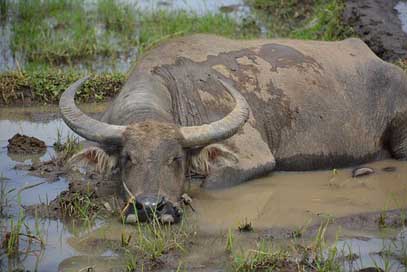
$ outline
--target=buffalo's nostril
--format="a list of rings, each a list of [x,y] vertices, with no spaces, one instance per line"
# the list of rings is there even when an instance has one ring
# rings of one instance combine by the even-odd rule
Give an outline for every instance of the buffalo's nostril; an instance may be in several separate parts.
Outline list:
[[[142,195],[136,198],[136,209],[139,210],[149,210],[154,211],[159,207],[162,202],[165,202],[163,197],[159,196],[149,195]]]
[[[135,210],[129,211],[130,212],[127,217],[126,222],[131,223],[135,223],[132,221],[144,222],[153,220],[156,218],[162,223],[179,223],[181,216],[181,211],[177,208],[164,197],[155,195],[141,195],[136,198],[136,201],[134,206]],[[137,220],[134,219],[137,218]]]

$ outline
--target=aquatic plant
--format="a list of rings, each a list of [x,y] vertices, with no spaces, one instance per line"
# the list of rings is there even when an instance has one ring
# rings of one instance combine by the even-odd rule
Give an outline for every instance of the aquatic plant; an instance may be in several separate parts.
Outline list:
[[[71,84],[85,75],[81,73],[73,70],[64,70],[52,68],[47,68],[43,69],[6,72],[0,74],[0,89],[1,103],[6,104],[20,102],[24,103],[29,100],[35,103],[57,103],[62,92]],[[121,73],[106,73],[102,74],[92,74],[90,80],[87,81],[82,89],[78,93],[78,101],[98,102],[114,96],[118,93],[125,79],[125,75]]]
[[[300,39],[325,40],[329,41],[334,40],[341,40],[350,37],[355,36],[353,29],[342,22],[342,17],[344,6],[344,2],[341,0],[318,0],[315,5],[313,14],[307,21],[304,27],[299,27],[291,32],[290,37]]]
[[[130,271],[148,270],[149,267],[155,266],[160,264],[160,258],[164,255],[169,253],[172,251],[185,252],[185,248],[189,242],[193,240],[193,238],[196,233],[194,224],[190,222],[188,216],[184,216],[180,223],[176,225],[162,224],[156,216],[153,217],[149,223],[135,223],[135,227],[130,230],[124,225],[121,235],[121,241],[127,262],[127,270]]]
[[[19,212],[17,218],[10,218],[9,223],[9,227],[5,230],[2,233],[0,248],[4,249],[8,257],[14,257],[18,256],[22,252],[31,252],[30,248],[33,242],[39,243],[41,247],[41,251],[45,247],[45,243],[41,236],[33,233],[25,222],[26,217],[23,209],[21,205],[21,194],[22,189],[20,189],[17,194],[17,200],[19,208]],[[20,249],[21,239],[23,237],[28,239],[27,244],[27,248],[23,250]],[[36,226],[36,234],[40,233],[39,227]],[[25,228],[25,232],[23,232],[23,225]]]
[[[232,231],[231,228],[229,228],[227,233],[227,237],[225,249],[228,252],[232,252],[234,244],[234,236]]]
[[[94,224],[95,220],[98,216],[100,211],[100,207],[95,201],[95,197],[94,192],[89,190],[85,192],[77,192],[58,198],[58,202],[62,217],[69,219],[73,221],[79,221],[79,224],[86,224],[89,228]]]
[[[9,205],[9,196],[14,190],[15,192],[15,188],[7,189],[6,183],[7,179],[7,178],[2,175],[0,175],[0,217],[5,217],[7,216],[6,211],[6,209]]]
[[[75,134],[68,134],[65,140],[62,139],[62,134],[60,130],[58,128],[57,133],[57,137],[55,143],[53,144],[54,148],[58,153],[58,158],[64,161],[68,160],[70,158],[76,153],[82,149],[82,146],[79,141],[79,137],[74,135]]]
[[[351,27],[344,25],[342,21],[342,15],[344,7],[344,0],[290,0],[286,1],[274,0],[249,0],[249,4],[253,6],[260,18],[266,22],[269,37],[286,37],[300,39],[331,40],[340,40],[349,37],[354,36],[354,32]]]
[[[256,248],[250,250],[246,253],[234,254],[233,259],[232,267],[234,271],[244,272],[255,271],[274,271],[278,270],[286,265],[289,257],[288,252],[281,249],[274,248],[264,240],[257,243]]]
[[[14,53],[19,54],[30,63],[53,65],[65,64],[69,66],[79,60],[82,64],[93,60],[97,57],[114,60],[121,54],[125,54],[138,47],[142,50],[165,38],[178,34],[204,32],[236,37],[254,36],[248,29],[252,29],[251,24],[240,23],[224,14],[209,14],[201,16],[195,14],[182,11],[155,10],[150,12],[142,12],[128,3],[111,0],[99,0],[93,5],[86,4],[84,0],[60,0],[56,1],[50,0],[35,0],[31,1],[17,0],[2,8],[7,13],[17,14],[11,17],[12,31],[11,43]]]

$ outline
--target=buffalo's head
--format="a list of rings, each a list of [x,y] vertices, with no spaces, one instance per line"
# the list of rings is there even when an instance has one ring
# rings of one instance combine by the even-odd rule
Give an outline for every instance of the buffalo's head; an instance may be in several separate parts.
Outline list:
[[[86,139],[100,143],[104,146],[115,146],[117,151],[109,155],[104,149],[97,147],[88,148],[75,155],[72,161],[93,161],[100,172],[110,172],[115,169],[119,170],[124,191],[131,203],[126,214],[136,215],[140,221],[146,221],[154,215],[163,222],[178,222],[181,216],[178,203],[183,192],[184,185],[189,168],[193,168],[195,172],[207,175],[211,165],[220,162],[226,163],[237,159],[232,152],[223,146],[215,143],[233,136],[249,117],[249,107],[243,96],[229,84],[219,79],[222,84],[234,98],[236,102],[235,108],[221,120],[212,123],[199,126],[180,127],[173,123],[151,120],[132,123],[126,126],[108,124],[91,118],[85,114],[75,105],[74,98],[76,90],[82,85],[87,77],[76,82],[67,89],[61,97],[59,105],[64,120],[71,129]]]

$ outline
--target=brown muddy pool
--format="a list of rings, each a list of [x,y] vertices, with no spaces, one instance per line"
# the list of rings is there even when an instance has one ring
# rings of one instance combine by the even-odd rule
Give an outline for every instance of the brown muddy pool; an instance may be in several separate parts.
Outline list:
[[[375,169],[375,174],[358,178],[352,178],[352,169],[338,169],[327,171],[301,172],[277,172],[232,188],[206,192],[193,183],[189,193],[193,200],[193,206],[196,212],[187,212],[188,222],[196,227],[192,245],[178,257],[177,261],[189,270],[204,271],[219,271],[228,270],[228,256],[225,252],[226,235],[230,229],[234,234],[239,247],[250,248],[271,228],[298,228],[320,222],[321,218],[332,217],[341,217],[362,213],[407,208],[407,162],[387,160],[365,165]],[[25,186],[41,182],[41,178],[30,176],[27,172],[13,169],[16,164],[47,160],[55,154],[52,145],[56,140],[58,130],[64,138],[73,133],[58,116],[54,107],[41,108],[0,108],[0,180],[2,192],[16,189],[8,194],[1,194],[1,204],[7,202],[3,214],[0,218],[0,237],[9,230],[11,222],[17,218],[19,213],[19,202],[23,205],[49,202],[62,191],[68,189],[68,182],[62,178],[55,182],[43,184],[23,192],[19,201],[16,191]],[[24,222],[32,230],[39,230],[46,244],[43,248],[34,243],[30,245],[22,241],[19,247],[29,250],[15,258],[7,258],[6,254],[0,250],[0,271],[12,271],[16,268],[32,271],[86,271],[89,267],[95,271],[126,271],[122,255],[110,245],[120,241],[122,230],[131,231],[136,226],[123,226],[118,219],[99,220],[91,227],[83,229],[79,226],[73,226],[58,220],[35,218],[27,215]],[[340,249],[350,248],[360,256],[360,263],[354,267],[343,267],[348,271],[367,266],[386,266],[379,253],[386,246],[395,246],[399,252],[404,245],[397,246],[397,229],[385,233],[356,229],[348,230],[344,227],[340,232],[340,238],[335,245]],[[48,149],[46,153],[38,156],[12,156],[7,153],[7,142],[16,132],[39,138],[47,143]],[[245,220],[251,223],[254,229],[253,233],[238,233],[237,228]],[[391,271],[406,271],[396,257],[391,259],[392,267]],[[97,112],[103,109],[104,105],[97,107],[93,106],[85,107],[85,111]],[[394,172],[383,171],[384,167],[396,167]]]

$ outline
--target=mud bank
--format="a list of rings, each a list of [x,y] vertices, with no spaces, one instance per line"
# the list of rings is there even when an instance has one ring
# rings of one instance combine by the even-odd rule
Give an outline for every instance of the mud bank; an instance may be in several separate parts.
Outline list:
[[[403,31],[401,21],[395,8],[400,1],[398,0],[388,0],[384,1],[380,0],[345,0],[345,9],[343,15],[343,19],[345,23],[353,27],[358,37],[360,37],[378,56],[384,60],[393,62],[407,57],[407,34]]]

